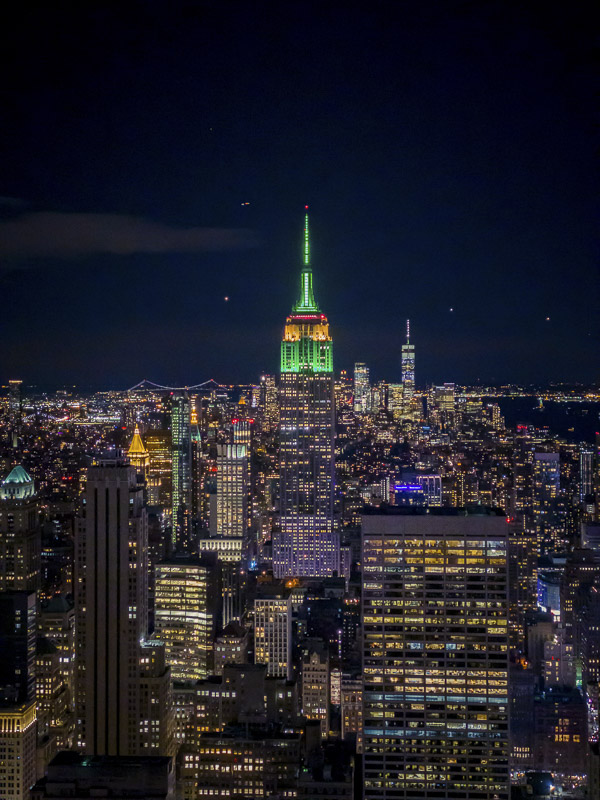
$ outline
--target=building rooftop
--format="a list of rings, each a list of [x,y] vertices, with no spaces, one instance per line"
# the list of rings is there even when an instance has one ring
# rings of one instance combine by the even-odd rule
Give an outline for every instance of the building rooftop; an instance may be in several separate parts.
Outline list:
[[[415,506],[392,506],[384,504],[380,506],[364,506],[361,513],[364,516],[434,516],[461,517],[465,516],[490,517],[504,517],[505,513],[503,509],[476,505],[464,507],[437,507]]]
[[[5,499],[23,499],[31,497],[35,495],[34,481],[27,472],[21,465],[16,465],[0,485],[0,498]]]

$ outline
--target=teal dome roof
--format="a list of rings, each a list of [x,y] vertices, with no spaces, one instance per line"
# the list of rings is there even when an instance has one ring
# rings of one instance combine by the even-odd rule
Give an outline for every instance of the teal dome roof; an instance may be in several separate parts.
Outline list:
[[[35,489],[33,480],[27,472],[21,465],[16,465],[0,485],[0,498],[5,499],[23,499],[34,496]]]

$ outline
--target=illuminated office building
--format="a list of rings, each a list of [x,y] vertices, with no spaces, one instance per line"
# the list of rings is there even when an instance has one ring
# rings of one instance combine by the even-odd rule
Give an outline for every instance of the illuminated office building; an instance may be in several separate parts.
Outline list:
[[[254,419],[234,418],[232,421],[233,444],[245,446],[247,455],[251,452],[253,435]]]
[[[271,592],[267,589],[254,601],[254,638],[255,664],[266,664],[268,676],[291,678],[292,618],[291,596],[275,590]]]
[[[189,551],[191,547],[192,478],[191,410],[188,393],[184,392],[178,395],[173,396],[171,409],[172,463],[172,545],[176,551]]]
[[[21,431],[22,417],[22,380],[9,380],[9,400],[8,404],[9,422],[9,445],[14,448],[18,448]]]
[[[228,800],[232,798],[252,798],[256,800],[267,800],[271,798],[297,798],[297,777],[301,755],[301,739],[299,734],[284,734],[267,726],[261,726],[249,733],[245,725],[239,728],[232,728],[223,733],[204,733],[198,738],[197,795],[198,800]]]
[[[150,459],[149,453],[143,443],[138,426],[136,425],[133,437],[127,454],[130,463],[140,472],[146,476]]]
[[[0,592],[0,796],[5,800],[28,800],[30,789],[36,778],[36,694],[35,671],[36,639],[36,592],[18,591]]]
[[[287,319],[281,349],[280,426],[280,532],[274,536],[273,567],[275,576],[302,576],[311,577],[330,576],[339,569],[339,541],[334,518],[334,410],[332,344],[327,318],[320,310],[314,298],[309,243],[308,219],[305,215],[304,262],[302,270],[300,299]]]
[[[539,555],[562,550],[566,544],[566,523],[560,483],[560,453],[535,452],[534,456],[533,471],[533,499],[532,514],[533,526],[537,540]]]
[[[239,444],[231,444],[217,446],[217,522],[216,531],[218,536],[239,538],[245,543],[247,538],[248,526],[248,464],[247,451],[245,445]]]
[[[308,720],[319,720],[321,725],[321,735],[325,740],[329,733],[330,675],[329,655],[325,646],[317,640],[309,643],[304,651],[302,661],[302,713]]]
[[[426,474],[418,474],[415,479],[415,483],[420,484],[423,488],[425,505],[433,507],[440,507],[442,504],[442,480],[440,475]]]
[[[364,414],[371,410],[371,391],[369,373],[369,369],[367,365],[363,363],[357,362],[354,366],[354,411],[359,414]]]
[[[38,633],[53,642],[58,651],[60,668],[63,681],[67,688],[69,695],[69,705],[72,706],[74,695],[75,647],[75,610],[72,602],[63,595],[58,595],[42,604],[38,620]]]
[[[78,730],[78,748],[87,754],[104,755],[166,755],[172,729],[172,714],[170,706],[170,672],[164,665],[164,645],[147,642],[148,614],[148,542],[147,519],[143,496],[143,484],[138,482],[136,471],[117,451],[101,459],[98,465],[89,468],[82,505],[83,513],[77,522],[75,549],[76,554],[75,593],[76,621],[76,711]],[[151,716],[147,709],[152,699]]]
[[[36,703],[34,699],[11,707],[0,707],[0,796],[4,800],[29,800],[31,787],[36,783]]]
[[[402,392],[403,410],[404,417],[408,418],[412,416],[415,385],[415,345],[410,343],[410,323],[407,319],[406,326],[406,343],[402,346],[401,357]]]
[[[582,446],[580,450],[579,459],[579,499],[581,503],[585,502],[587,497],[593,495],[594,489],[594,449],[590,446]]]
[[[482,508],[474,515],[463,510],[391,508],[367,512],[362,519],[363,553],[362,595],[364,628],[363,674],[364,684],[364,800],[435,798],[505,800],[509,798],[507,525],[503,513]]]
[[[0,484],[0,591],[39,591],[41,552],[41,533],[38,520],[39,507],[33,480],[22,466],[16,466]]]
[[[159,506],[170,509],[172,494],[172,468],[171,435],[170,430],[159,430],[151,429],[145,435],[145,445],[149,454],[149,464],[146,477],[147,481],[147,489],[148,505]]]
[[[203,558],[186,555],[159,562],[156,567],[155,621],[155,637],[165,643],[167,661],[170,665],[173,680],[196,680],[204,678],[213,672],[213,643],[217,627],[217,614],[221,594],[218,579],[216,558],[207,555]]]
[[[272,431],[276,430],[279,420],[278,394],[275,376],[267,374],[261,376],[260,381],[260,402],[259,407],[263,416],[263,428],[267,431]]]
[[[433,396],[434,406],[441,412],[446,415],[453,415],[455,411],[455,383],[444,383],[443,385],[434,387]]]

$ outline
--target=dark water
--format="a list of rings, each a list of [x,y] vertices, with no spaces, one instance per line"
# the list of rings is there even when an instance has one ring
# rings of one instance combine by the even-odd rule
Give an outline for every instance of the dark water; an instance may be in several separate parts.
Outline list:
[[[544,410],[539,410],[536,396],[523,398],[496,398],[508,427],[513,427],[520,423],[533,425],[537,427],[547,427],[553,432],[570,441],[580,441],[593,442],[597,431],[600,431],[600,403],[588,402],[566,402],[544,401]]]

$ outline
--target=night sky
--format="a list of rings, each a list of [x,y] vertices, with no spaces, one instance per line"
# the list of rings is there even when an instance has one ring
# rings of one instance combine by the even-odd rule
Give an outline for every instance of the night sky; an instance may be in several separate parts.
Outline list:
[[[582,4],[483,2],[294,3],[218,2],[211,3],[128,2],[123,4],[22,4],[18,22],[3,20],[2,136],[0,140],[0,381],[20,377],[29,385],[83,384],[99,388],[126,388],[145,377],[168,384],[255,381],[261,371],[278,372],[282,325],[298,293],[304,203],[310,204],[315,293],[331,324],[336,371],[367,361],[374,380],[400,381],[399,353],[408,316],[417,356],[416,382],[597,380],[600,294],[595,233],[598,177],[593,22]]]

